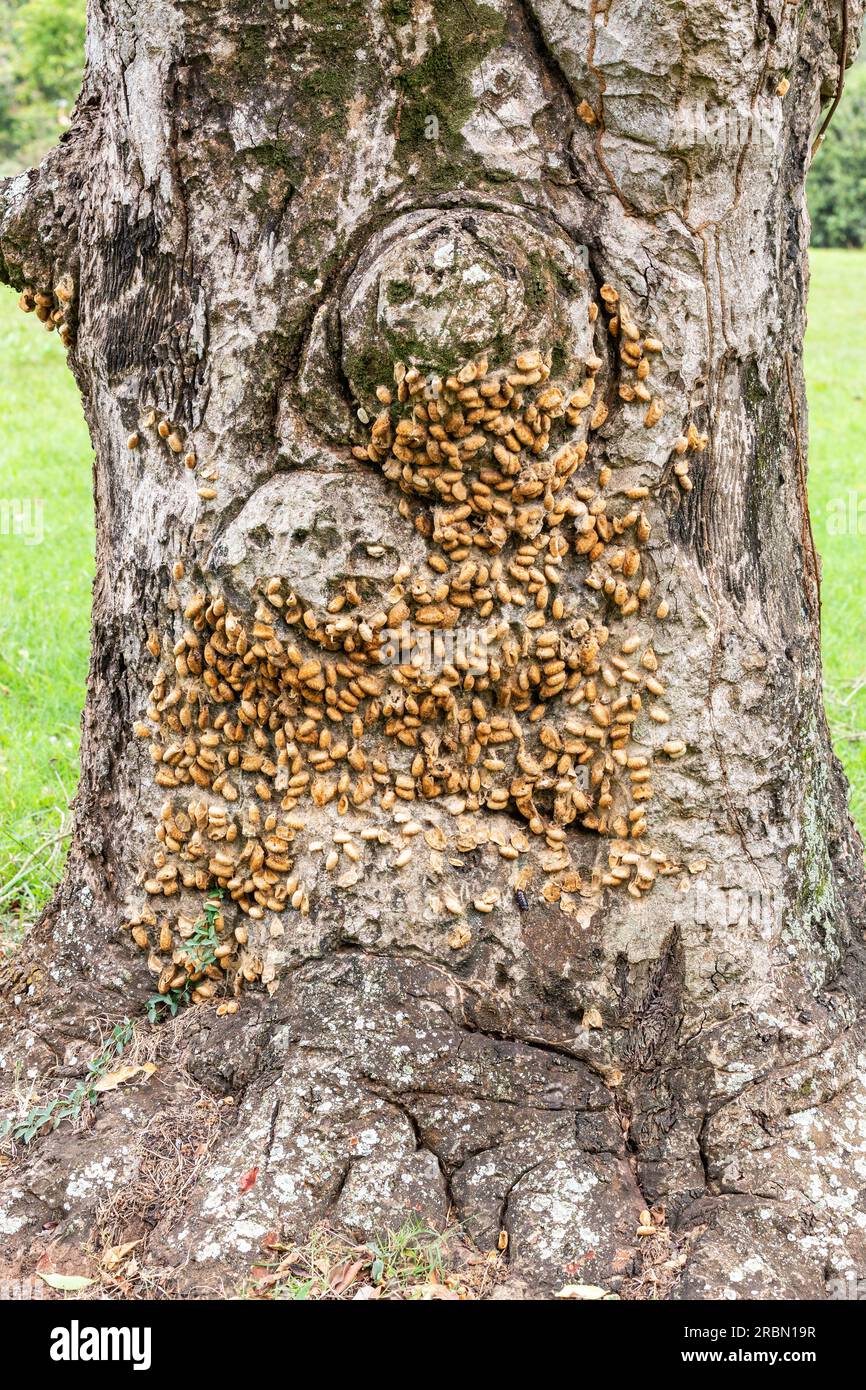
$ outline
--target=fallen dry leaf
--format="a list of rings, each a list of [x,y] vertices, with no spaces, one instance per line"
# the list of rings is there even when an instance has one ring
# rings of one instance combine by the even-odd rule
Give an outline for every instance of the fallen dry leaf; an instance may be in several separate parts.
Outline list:
[[[428,1283],[418,1284],[408,1286],[407,1293],[418,1298],[423,1301],[461,1301],[458,1292],[439,1283],[429,1282]]]
[[[80,1275],[55,1273],[39,1273],[38,1276],[50,1287],[55,1290],[75,1292],[91,1286],[95,1283],[95,1279]]]
[[[608,1290],[600,1286],[588,1284],[573,1284],[564,1286],[556,1292],[555,1297],[562,1299],[592,1301],[602,1300],[608,1297]]]
[[[141,1241],[135,1240],[121,1245],[108,1248],[104,1253],[102,1259],[102,1266],[110,1272],[116,1269],[122,1262]]]
[[[345,1262],[331,1271],[329,1279],[330,1286],[335,1293],[342,1293],[352,1284],[357,1276],[369,1261],[363,1260]]]
[[[99,1093],[110,1091],[139,1075],[152,1075],[156,1070],[155,1064],[150,1063],[142,1064],[128,1064],[114,1071],[108,1072],[101,1076],[94,1085],[93,1090]]]
[[[256,1184],[259,1170],[257,1165],[246,1173],[239,1184],[238,1191],[241,1195],[247,1192]]]

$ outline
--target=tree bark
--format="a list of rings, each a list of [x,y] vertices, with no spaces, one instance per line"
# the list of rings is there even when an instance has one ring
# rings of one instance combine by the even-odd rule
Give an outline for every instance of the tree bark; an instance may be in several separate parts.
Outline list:
[[[192,1000],[161,1032],[184,1049],[184,1083],[167,1064],[141,1089],[104,1098],[88,1127],[43,1134],[5,1170],[0,1222],[7,1260],[36,1258],[43,1228],[73,1244],[97,1229],[105,1203],[142,1178],[136,1135],[160,1113],[183,1114],[191,1077],[212,1097],[229,1097],[193,1181],[147,1219],[148,1252],[192,1292],[232,1286],[274,1229],[297,1239],[322,1220],[356,1234],[452,1215],[485,1248],[506,1232],[513,1271],[540,1296],[577,1277],[685,1298],[823,1298],[828,1280],[864,1268],[863,861],[821,701],[819,569],[807,512],[802,354],[809,234],[803,187],[814,131],[837,86],[842,15],[838,4],[526,0],[411,0],[126,6],[90,6],[85,79],[70,131],[40,169],[0,185],[0,277],[59,320],[94,441],[97,571],[74,844],[58,895],[3,974],[2,1057],[43,1094],[86,1061],[104,1020],[140,1016],[156,985]],[[217,888],[216,962],[189,936]],[[441,658],[416,656],[432,632]]]

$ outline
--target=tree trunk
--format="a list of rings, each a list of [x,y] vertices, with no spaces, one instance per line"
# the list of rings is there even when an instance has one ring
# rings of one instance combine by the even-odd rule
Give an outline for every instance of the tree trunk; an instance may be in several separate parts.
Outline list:
[[[0,274],[41,317],[57,313],[96,449],[97,580],[74,844],[58,895],[2,975],[4,1064],[44,1097],[92,1056],[104,1020],[139,1019],[156,986],[180,1011],[156,1031],[159,1069],[146,1084],[105,1096],[89,1122],[43,1133],[6,1168],[0,1227],[9,1261],[92,1236],[109,1206],[125,1239],[123,1196],[142,1188],[140,1134],[169,1119],[200,1146],[189,1179],[146,1209],[147,1252],[192,1292],[233,1286],[274,1229],[296,1240],[322,1220],[359,1236],[399,1224],[412,1212],[441,1227],[451,1213],[484,1249],[508,1237],[507,1258],[532,1295],[578,1279],[683,1298],[823,1298],[827,1280],[864,1267],[863,858],[821,707],[818,568],[807,511],[802,356],[809,232],[802,185],[818,120],[846,57],[839,4],[529,0],[314,0],[90,6],[85,81],[70,130],[39,170],[0,185]]]

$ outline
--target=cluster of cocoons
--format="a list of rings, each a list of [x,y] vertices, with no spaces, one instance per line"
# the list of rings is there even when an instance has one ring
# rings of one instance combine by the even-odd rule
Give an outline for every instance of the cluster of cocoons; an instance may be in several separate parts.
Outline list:
[[[588,357],[579,381],[556,380],[551,354],[530,346],[493,370],[484,354],[456,365],[453,374],[427,377],[401,362],[375,392],[382,409],[353,455],[376,465],[401,493],[396,505],[427,543],[425,563],[399,565],[383,598],[355,578],[340,578],[324,608],[309,605],[278,576],[261,579],[254,614],[239,613],[205,574],[194,584],[179,561],[172,576],[183,624],[149,638],[158,664],[146,716],[135,731],[150,742],[156,782],[166,796],[144,882],[145,899],[126,921],[165,991],[190,980],[197,999],[256,980],[274,983],[265,946],[283,935],[286,912],[308,916],[330,887],[351,888],[367,870],[388,874],[424,870],[455,951],[471,945],[473,913],[488,914],[501,905],[504,881],[528,903],[533,896],[572,914],[578,897],[620,886],[639,899],[658,878],[681,869],[646,841],[656,759],[682,757],[687,745],[673,736],[653,633],[670,609],[645,569],[649,486],[618,486],[608,464],[588,470],[586,433],[604,424],[610,406],[596,394],[601,359]],[[611,286],[600,294],[621,358],[619,397],[646,401],[645,427],[657,425],[664,407],[649,385],[649,362],[663,344],[640,334]],[[194,904],[218,888],[222,894],[219,948],[204,971],[186,945],[195,928]],[[468,901],[450,867],[478,848],[513,867]],[[606,865],[589,869],[572,858],[578,829],[606,837]],[[685,448],[701,449],[706,441],[690,428]],[[395,650],[394,633],[408,633],[408,644]]]
[[[57,331],[63,346],[68,349],[73,343],[73,332],[68,320],[74,295],[74,286],[71,275],[64,275],[53,288],[35,288],[27,284],[18,298],[19,308],[26,313],[33,313],[47,331]]]

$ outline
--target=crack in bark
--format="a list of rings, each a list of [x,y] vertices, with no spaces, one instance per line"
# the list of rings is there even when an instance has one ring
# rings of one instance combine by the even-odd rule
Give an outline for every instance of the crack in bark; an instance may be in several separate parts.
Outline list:
[[[522,1180],[541,1166],[541,1161],[524,1168],[506,1188],[499,1210],[499,1231],[505,1231],[508,1237],[508,1242],[504,1253],[506,1262],[510,1262],[512,1257],[512,1249],[511,1232],[509,1224],[509,1209],[513,1193]]]
[[[798,492],[802,516],[802,543],[811,582],[805,586],[810,611],[820,640],[821,624],[821,587],[820,568],[810,516],[805,462],[801,441],[798,410],[793,378],[791,353],[787,352],[785,356],[785,366],[795,444],[795,455],[797,466]]]
[[[265,1149],[264,1162],[265,1169],[267,1169],[275,1139],[276,1127],[281,1107],[281,1100],[278,1094],[275,1100],[270,1117],[268,1136]]]
[[[633,1013],[628,1041],[623,1054],[624,1064],[628,1064],[632,1073],[656,1071],[656,1054],[663,1049],[666,1055],[673,1035],[682,1017],[683,970],[682,945],[679,929],[674,927],[664,943],[649,979],[643,995]]]
[[[576,129],[574,114],[576,96],[574,90],[558,56],[548,41],[531,0],[517,0],[517,7],[523,18],[533,49],[541,67],[565,101],[569,110],[570,122],[563,134],[562,143],[566,161],[574,173],[571,148]]]
[[[712,1194],[714,1190],[710,1178],[710,1161],[707,1146],[707,1130],[714,1113],[707,1111],[703,1118],[697,1136],[698,1152],[704,1176],[704,1186],[707,1193]]]
[[[518,1043],[537,1050],[555,1054],[581,1062],[608,1084],[610,1077],[610,1067],[575,1047],[576,1038],[570,1043],[564,1040],[556,1041],[541,1039],[515,1031],[493,1030],[469,1021],[461,1021],[458,1025],[470,1033],[477,1033],[495,1040]]]
[[[339,1202],[344,1192],[351,1174],[354,1161],[351,1157],[341,1167],[338,1174],[337,1182],[329,1200],[329,1205],[336,1206]]]
[[[403,1116],[409,1125],[416,1143],[416,1152],[429,1152],[436,1161],[441,1177],[448,1207],[457,1212],[458,1206],[453,1191],[452,1182],[454,1169],[450,1169],[441,1156],[425,1136],[419,1121],[408,1105],[392,1092],[384,1092],[377,1090],[374,1083],[371,1087],[372,1093]]]

